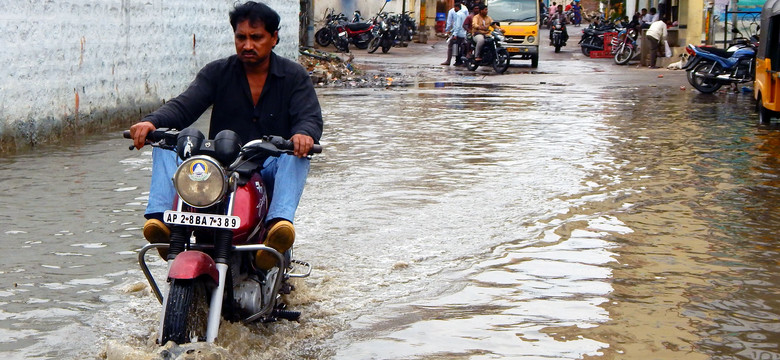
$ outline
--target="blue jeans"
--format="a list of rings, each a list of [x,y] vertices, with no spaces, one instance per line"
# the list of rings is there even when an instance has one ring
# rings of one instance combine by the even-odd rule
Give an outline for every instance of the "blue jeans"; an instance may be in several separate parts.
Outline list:
[[[306,158],[299,158],[293,155],[284,154],[279,157],[270,157],[265,161],[261,175],[268,191],[271,195],[271,201],[266,220],[283,219],[292,222],[303,191],[310,166],[310,160]],[[176,153],[172,151],[153,148],[152,155],[152,173],[148,204],[145,213],[147,218],[154,217],[172,208],[176,193],[172,181],[173,176],[178,166],[181,162]]]

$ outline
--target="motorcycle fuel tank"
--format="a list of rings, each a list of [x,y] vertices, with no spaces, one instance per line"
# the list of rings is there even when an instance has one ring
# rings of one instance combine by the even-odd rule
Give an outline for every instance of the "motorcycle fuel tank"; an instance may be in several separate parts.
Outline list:
[[[242,220],[239,228],[233,230],[234,234],[233,243],[236,244],[246,243],[249,239],[248,238],[261,223],[268,211],[268,197],[265,186],[260,175],[255,172],[248,182],[236,190],[233,208],[233,215],[238,217]]]

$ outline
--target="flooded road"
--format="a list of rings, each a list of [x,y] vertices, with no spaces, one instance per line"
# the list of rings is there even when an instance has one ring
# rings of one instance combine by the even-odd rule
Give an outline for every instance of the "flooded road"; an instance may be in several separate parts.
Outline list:
[[[780,316],[778,262],[780,130],[757,126],[749,94],[703,96],[676,87],[567,85],[554,84],[473,86],[456,83],[421,83],[411,87],[382,89],[318,89],[326,123],[323,154],[315,158],[297,218],[296,256],[315,265],[313,276],[297,283],[298,290],[288,300],[294,309],[303,311],[301,322],[260,325],[223,324],[217,346],[196,348],[212,358],[291,359],[646,359],[780,359]],[[150,151],[127,151],[128,144],[118,132],[86,139],[71,148],[50,148],[29,154],[0,158],[0,214],[3,285],[0,291],[0,357],[14,359],[161,358],[154,342],[157,304],[137,266],[134,254],[145,243],[140,234],[148,186]],[[159,275],[163,262],[152,264]]]

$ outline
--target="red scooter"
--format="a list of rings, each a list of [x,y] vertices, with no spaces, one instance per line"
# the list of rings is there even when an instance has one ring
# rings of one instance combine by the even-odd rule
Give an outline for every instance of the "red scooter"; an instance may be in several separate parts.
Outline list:
[[[164,220],[171,228],[170,244],[162,243],[147,244],[138,253],[139,264],[154,293],[163,306],[160,319],[158,343],[162,345],[171,340],[178,344],[200,341],[214,342],[217,337],[221,318],[231,321],[275,321],[279,319],[297,320],[301,312],[286,310],[285,304],[281,302],[281,294],[288,294],[294,289],[287,281],[292,278],[309,276],[312,268],[308,263],[292,259],[292,248],[283,254],[261,244],[266,232],[264,220],[271,200],[259,172],[268,157],[292,154],[293,145],[290,141],[274,135],[241,146],[239,136],[233,131],[225,130],[217,134],[213,140],[205,140],[201,132],[193,127],[180,131],[159,128],[147,135],[147,144],[167,150],[176,150],[183,161],[172,178],[178,195],[172,210],[164,212]],[[168,292],[161,291],[146,262],[146,252],[157,248],[168,248]],[[277,265],[266,272],[254,267],[255,253],[260,250],[268,251],[277,257]],[[322,148],[316,144],[312,152],[320,152]],[[129,131],[125,131],[124,138],[130,138]]]

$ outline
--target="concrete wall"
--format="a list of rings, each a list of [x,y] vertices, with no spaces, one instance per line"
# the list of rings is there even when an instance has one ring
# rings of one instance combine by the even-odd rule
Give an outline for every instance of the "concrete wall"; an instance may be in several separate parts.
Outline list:
[[[235,53],[228,14],[237,0],[0,0],[0,103],[0,151],[9,151],[95,128],[102,128],[121,121],[132,124],[144,114],[183,91],[201,67],[211,61]],[[280,42],[275,51],[286,57],[297,58],[299,0],[267,0],[267,4],[276,10],[282,18]]]

